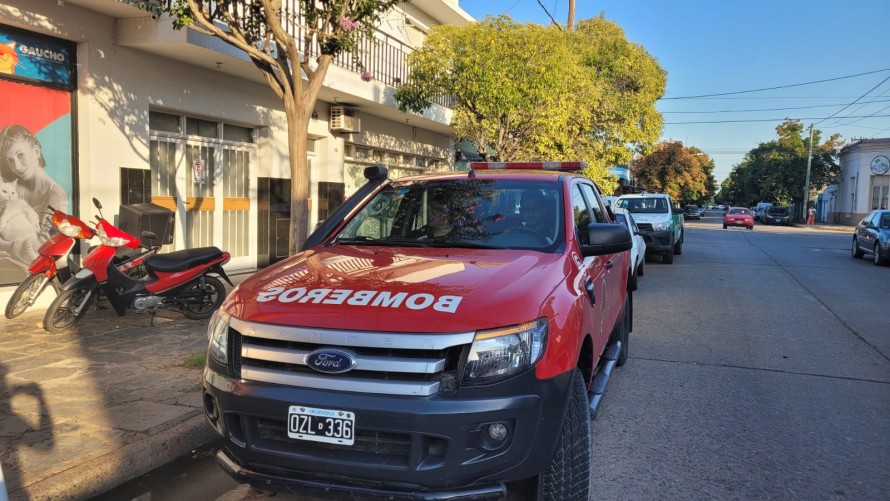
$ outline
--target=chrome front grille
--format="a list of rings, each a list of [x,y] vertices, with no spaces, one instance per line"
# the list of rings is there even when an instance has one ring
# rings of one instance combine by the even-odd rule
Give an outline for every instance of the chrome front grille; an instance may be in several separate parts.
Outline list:
[[[442,334],[330,330],[254,323],[232,318],[230,323],[234,370],[242,379],[317,389],[412,396],[432,396],[445,388],[455,379],[462,352],[473,342],[474,332]],[[318,348],[338,348],[348,350],[355,355],[357,362],[354,370],[341,374],[327,374],[315,371],[305,363],[307,355]]]

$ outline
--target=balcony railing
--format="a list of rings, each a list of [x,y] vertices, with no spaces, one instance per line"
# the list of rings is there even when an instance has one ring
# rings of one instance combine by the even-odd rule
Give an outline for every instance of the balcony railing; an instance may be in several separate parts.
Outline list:
[[[372,37],[363,36],[359,41],[356,51],[340,53],[334,60],[333,64],[360,75],[367,70],[372,78],[386,85],[395,87],[406,81],[410,72],[407,56],[413,52],[413,48],[402,41],[375,28]],[[302,48],[302,42],[306,29],[305,25],[293,20],[302,20],[299,0],[282,0],[282,24],[287,32],[298,41],[298,46]],[[453,96],[438,96],[431,101],[449,109],[453,107]],[[320,47],[316,38],[311,45],[308,57],[314,57],[320,54]],[[173,0],[160,0],[160,3],[169,7]],[[137,5],[141,0],[124,0]]]

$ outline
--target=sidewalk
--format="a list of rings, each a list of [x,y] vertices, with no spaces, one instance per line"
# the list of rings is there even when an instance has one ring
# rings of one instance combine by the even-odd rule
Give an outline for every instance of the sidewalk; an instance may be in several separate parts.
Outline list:
[[[203,415],[201,393],[201,367],[186,367],[186,359],[207,349],[206,321],[191,320],[174,310],[160,310],[152,327],[149,315],[131,312],[121,318],[110,308],[88,312],[76,326],[61,334],[52,334],[42,329],[43,309],[32,309],[12,321],[0,316],[0,460],[10,500],[88,499],[151,470],[216,438]],[[230,277],[236,283],[248,274]]]

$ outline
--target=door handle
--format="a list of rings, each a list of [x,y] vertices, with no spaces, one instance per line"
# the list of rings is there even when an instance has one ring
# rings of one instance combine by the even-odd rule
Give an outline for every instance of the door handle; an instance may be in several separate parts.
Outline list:
[[[588,277],[585,281],[584,285],[590,301],[591,305],[595,305],[595,299],[596,293],[595,291],[596,289],[594,284],[592,278]]]

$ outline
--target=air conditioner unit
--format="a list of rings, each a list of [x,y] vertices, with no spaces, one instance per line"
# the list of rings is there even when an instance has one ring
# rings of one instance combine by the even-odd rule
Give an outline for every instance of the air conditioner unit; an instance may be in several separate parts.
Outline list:
[[[344,106],[339,106],[335,105],[330,107],[330,130],[340,132],[360,132],[360,122],[355,109]]]

